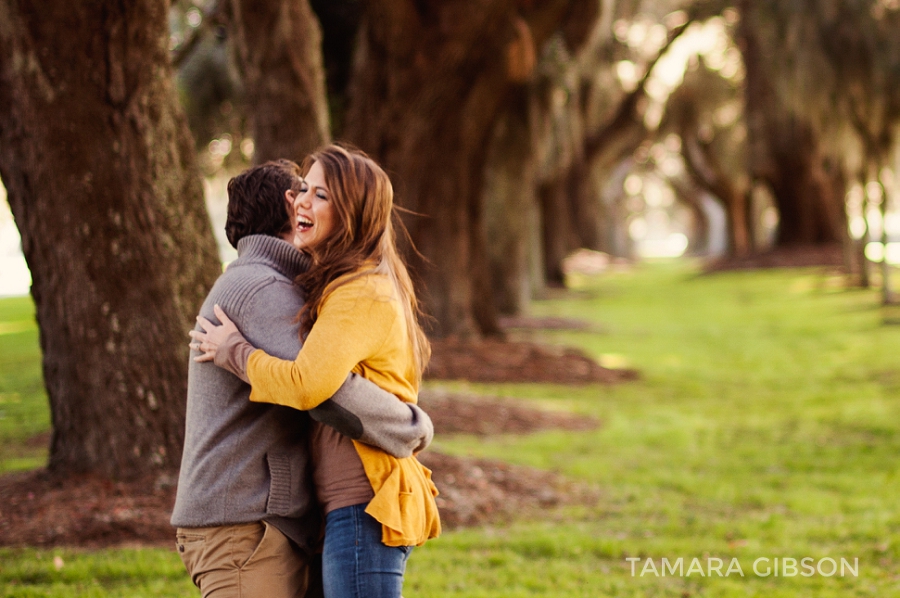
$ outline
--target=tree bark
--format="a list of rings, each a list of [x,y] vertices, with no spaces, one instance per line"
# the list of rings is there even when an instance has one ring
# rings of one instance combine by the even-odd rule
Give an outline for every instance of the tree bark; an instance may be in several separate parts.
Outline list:
[[[696,118],[689,115],[682,124],[682,156],[688,173],[696,184],[707,191],[720,201],[726,213],[728,230],[729,248],[732,254],[739,256],[748,254],[752,246],[748,214],[749,209],[748,190],[733,181],[719,164],[709,147],[698,139]]]
[[[307,0],[268,0],[264,2],[253,2],[249,0],[231,0],[231,26],[238,63],[242,76],[244,95],[254,146],[254,163],[281,158],[299,160],[316,148],[330,140],[329,118],[321,46],[322,38],[318,22]]]
[[[772,154],[772,169],[755,174],[771,187],[780,218],[776,241],[777,246],[839,243],[843,241],[844,227],[842,185],[825,168],[818,141],[809,124],[801,121],[798,116],[779,119],[775,116],[776,121],[766,126],[767,144]]]
[[[520,314],[529,303],[534,285],[531,263],[532,255],[530,248],[540,240],[536,230],[539,221],[533,155],[529,94],[520,93],[515,98],[497,124],[491,141],[486,168],[485,195],[484,199],[486,235],[490,241],[488,248],[491,288],[498,310],[503,314]]]
[[[424,285],[422,295],[426,308],[436,320],[433,335],[466,335],[497,332],[497,316],[491,293],[483,292],[488,279],[482,204],[485,162],[492,128],[514,85],[529,76],[535,50],[563,21],[576,22],[587,31],[597,10],[596,2],[571,3],[561,0],[525,4],[511,0],[418,0],[371,0],[366,4],[354,74],[350,86],[345,135],[379,160],[393,178],[401,203],[424,216],[406,220],[413,240],[424,259],[413,259],[413,266]]]
[[[135,476],[153,467],[178,466],[182,447],[188,331],[201,301],[220,269],[190,135],[176,97],[168,51],[167,3],[154,1],[70,3],[59,0],[39,2],[0,0],[0,169],[31,273],[43,354],[43,371],[51,408],[52,430],[49,468],[58,473],[92,472],[115,477]]]
[[[770,186],[781,218],[775,242],[776,246],[834,243],[841,242],[844,236],[843,197],[836,197],[834,188],[825,168],[819,140],[809,122],[801,115],[791,113],[778,99],[766,68],[766,62],[775,58],[766,55],[756,33],[752,3],[748,0],[741,0],[739,6],[742,14],[738,31],[738,44],[743,57],[746,73],[745,81],[746,113],[749,159],[748,169],[753,180],[762,181]]]
[[[567,197],[568,191],[567,185],[561,184],[557,181],[550,181],[539,185],[538,192],[541,220],[543,258],[545,283],[552,286],[562,286],[564,282],[564,273],[562,267],[562,263],[565,257],[580,247],[579,239],[573,227],[574,216],[571,211],[571,203]]]

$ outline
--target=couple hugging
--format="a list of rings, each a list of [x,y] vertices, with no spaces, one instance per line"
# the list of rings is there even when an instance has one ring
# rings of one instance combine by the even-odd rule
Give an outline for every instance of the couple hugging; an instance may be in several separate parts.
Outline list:
[[[358,150],[331,144],[308,156],[300,167],[285,159],[251,168],[229,181],[226,234],[239,253],[208,294],[191,337],[185,446],[172,520],[181,559],[204,597],[400,597],[406,562],[412,548],[441,533],[431,473],[413,456],[432,441],[431,419],[415,405],[422,373],[431,351],[418,320],[418,305],[408,272],[398,253],[392,224],[393,192],[389,178],[375,162]]]

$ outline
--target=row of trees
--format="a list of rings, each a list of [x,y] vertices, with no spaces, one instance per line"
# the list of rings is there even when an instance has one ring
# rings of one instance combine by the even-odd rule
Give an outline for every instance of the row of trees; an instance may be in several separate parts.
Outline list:
[[[782,245],[847,241],[844,196],[853,182],[877,182],[885,199],[891,192],[885,170],[893,156],[898,108],[898,3],[888,0],[660,0],[268,0],[250,3],[245,0],[97,2],[75,7],[61,1],[0,0],[0,169],[31,271],[54,428],[49,466],[59,472],[91,470],[118,477],[178,463],[181,443],[187,330],[199,303],[220,269],[205,209],[198,158],[210,140],[228,133],[235,156],[250,154],[256,163],[275,157],[298,157],[332,138],[352,141],[384,164],[394,181],[418,255],[410,252],[436,335],[472,336],[499,332],[498,314],[521,311],[537,287],[562,281],[562,259],[575,248],[616,250],[628,212],[622,181],[632,172],[664,181],[704,234],[703,197],[713,197],[727,214],[730,250],[739,254],[759,248],[759,197],[766,197],[781,217],[775,242]],[[695,53],[684,73],[670,60],[702,26],[714,23],[723,32],[723,51],[737,67],[726,69]]]

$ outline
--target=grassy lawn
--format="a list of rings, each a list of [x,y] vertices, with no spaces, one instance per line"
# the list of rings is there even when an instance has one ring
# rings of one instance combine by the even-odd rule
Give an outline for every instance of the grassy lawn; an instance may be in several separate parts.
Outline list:
[[[897,457],[900,448],[900,326],[883,326],[877,292],[841,289],[840,280],[816,270],[745,272],[698,276],[688,264],[655,265],[579,283],[573,297],[536,303],[532,313],[590,319],[601,332],[541,332],[538,337],[548,342],[580,346],[605,363],[623,363],[642,371],[642,380],[616,387],[446,384],[449,388],[517,398],[539,406],[593,415],[605,423],[599,430],[584,432],[547,432],[526,436],[437,438],[434,449],[453,454],[495,458],[563,473],[599,485],[603,497],[598,506],[549,510],[541,520],[450,533],[413,552],[404,593],[408,597],[637,597],[654,596],[791,597],[900,596],[900,519]],[[127,550],[96,552],[0,550],[0,596],[194,596],[176,555],[166,550]],[[5,300],[0,305],[0,467],[6,470],[29,467],[44,459],[40,449],[21,447],[24,439],[47,428],[48,418],[40,383],[36,337],[27,300]],[[680,558],[683,574],[671,573]]]
[[[42,380],[40,352],[33,305],[30,298],[16,298],[0,299],[0,473],[23,469],[31,469],[43,465],[46,458],[46,445],[27,441],[50,429],[49,409]]]

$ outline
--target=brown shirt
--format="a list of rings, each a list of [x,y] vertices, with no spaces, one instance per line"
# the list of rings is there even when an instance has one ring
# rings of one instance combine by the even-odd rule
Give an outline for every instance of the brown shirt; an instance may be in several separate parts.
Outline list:
[[[341,434],[331,427],[317,422],[313,422],[311,449],[314,466],[314,480],[318,499],[326,514],[336,509],[353,505],[369,503],[374,496],[374,492],[365,472],[362,462],[351,439]]]

